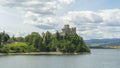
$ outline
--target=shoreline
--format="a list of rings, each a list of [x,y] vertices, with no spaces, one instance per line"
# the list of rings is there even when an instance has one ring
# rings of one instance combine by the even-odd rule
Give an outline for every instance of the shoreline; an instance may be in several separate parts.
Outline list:
[[[0,56],[7,55],[73,55],[86,54],[91,54],[89,52],[85,52],[75,53],[68,53],[56,52],[29,52],[25,53],[0,53]]]

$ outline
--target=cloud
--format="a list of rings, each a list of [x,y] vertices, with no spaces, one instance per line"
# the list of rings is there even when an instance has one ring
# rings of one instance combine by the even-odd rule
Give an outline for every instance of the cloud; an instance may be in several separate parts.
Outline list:
[[[103,21],[101,16],[99,16],[96,12],[88,11],[71,11],[73,12],[68,12],[68,13],[64,18],[68,19],[69,22],[76,22],[78,24],[82,22],[83,23],[99,23]]]
[[[65,13],[67,14],[61,15],[63,14],[59,12],[63,10],[63,8],[67,8],[64,6],[68,6],[76,2],[74,1],[76,0],[0,0],[0,2],[1,6],[10,7],[11,9],[14,8],[20,9],[23,13],[24,23],[26,24],[30,24],[36,27],[44,30],[48,30],[59,29],[65,24],[71,24],[69,25],[77,27],[77,30],[78,34],[82,35],[83,37],[87,39],[92,38],[99,38],[116,37],[120,37],[120,33],[119,29],[120,25],[120,9],[110,9],[94,11],[69,11]],[[116,34],[117,32],[117,36]]]
[[[55,13],[53,12],[59,8],[56,1],[54,0],[49,1],[45,0],[46,1],[40,0],[23,0],[25,1],[21,0],[23,1],[15,0],[11,0],[13,1],[9,0],[11,1],[6,0],[4,1],[3,1],[2,5],[7,7],[18,8],[24,10],[26,12],[30,11],[34,13],[43,14],[50,14],[48,13],[53,14]]]
[[[72,23],[77,27],[78,33],[86,38],[86,39],[91,38],[104,38],[111,37],[109,38],[114,37],[120,37],[120,35],[116,35],[116,33],[119,34],[120,32],[119,28],[120,26],[120,9],[105,9],[107,10],[92,11],[72,11],[68,12],[65,16],[62,16],[62,19],[66,22]],[[106,35],[109,34],[109,36]]]
[[[73,23],[77,28],[77,30],[82,31],[90,30],[97,29],[99,24],[101,24],[103,22],[103,18],[101,17],[99,12],[87,11],[74,11],[70,12],[67,12],[69,13],[62,17],[62,19],[66,22]]]
[[[62,4],[67,4],[68,5],[75,2],[75,0],[57,0]]]
[[[7,31],[6,33],[10,35],[12,38],[12,36],[19,37],[24,37],[28,35],[29,34],[31,33],[23,32],[19,32]]]
[[[56,27],[57,25],[55,24],[59,24],[58,23],[56,19],[57,14],[56,13],[57,11],[62,9],[64,7],[73,3],[75,1],[73,0],[0,0],[1,7],[2,6],[13,8],[20,9],[24,14],[23,13],[24,19],[24,23],[30,24],[35,26],[41,29],[53,29],[55,25]]]
[[[54,12],[62,7],[64,6],[62,5],[66,6],[64,5],[68,5],[74,2],[74,0],[0,0],[0,4],[3,6],[9,7],[22,9],[23,10],[27,12],[28,11],[30,11],[34,13],[43,14],[48,14],[49,13],[54,14]]]
[[[47,29],[48,30],[48,29],[55,29],[55,26],[58,26],[58,23],[57,22],[58,22],[57,18],[53,16],[53,17],[51,16],[48,17],[48,16],[42,16],[38,14],[35,14],[35,13],[29,12],[25,15],[24,22],[25,24],[30,24],[35,26],[41,29],[43,29],[46,30]],[[54,17],[54,18],[53,18]]]

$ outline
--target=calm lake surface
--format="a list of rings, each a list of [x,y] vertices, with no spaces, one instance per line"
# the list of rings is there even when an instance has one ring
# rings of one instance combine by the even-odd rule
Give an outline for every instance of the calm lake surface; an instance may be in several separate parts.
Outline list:
[[[75,55],[22,55],[6,56],[0,56],[0,68],[120,68],[120,49],[92,49],[92,53],[91,54]]]

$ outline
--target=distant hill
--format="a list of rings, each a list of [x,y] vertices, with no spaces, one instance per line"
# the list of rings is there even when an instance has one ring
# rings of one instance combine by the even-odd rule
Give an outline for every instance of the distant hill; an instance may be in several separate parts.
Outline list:
[[[120,38],[113,38],[111,39],[97,39],[85,40],[86,44],[89,46],[120,46]]]

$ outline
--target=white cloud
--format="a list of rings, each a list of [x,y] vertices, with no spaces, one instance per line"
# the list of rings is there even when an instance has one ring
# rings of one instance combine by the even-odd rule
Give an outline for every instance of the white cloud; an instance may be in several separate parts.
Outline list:
[[[71,11],[73,12],[68,12],[67,17],[69,17],[69,19],[72,19],[68,21],[72,22],[76,22],[78,25],[80,22],[85,23],[99,23],[103,21],[101,17],[95,12],[89,11]]]
[[[110,9],[106,10],[101,10],[100,13],[101,17],[102,16],[104,21],[109,22],[113,22],[111,21],[116,22],[120,22],[120,9]]]
[[[19,32],[7,31],[6,33],[10,35],[12,38],[12,36],[19,37],[23,37],[28,35],[29,34],[31,33],[23,32]]]
[[[75,0],[0,0],[0,4],[3,6],[15,8],[19,9],[24,12],[24,23],[33,25],[41,29],[46,30],[50,30],[55,31],[52,29],[59,29],[66,23],[71,25],[77,27],[78,33],[87,39],[90,38],[98,38],[115,37],[120,37],[120,33],[119,29],[120,25],[120,9],[110,9],[94,11],[70,11],[64,15],[60,14],[62,15],[57,14],[58,11],[62,11],[62,7],[64,8],[66,6],[71,4],[75,2]],[[117,36],[116,34],[117,32]]]
[[[85,37],[86,39],[91,38],[105,38],[109,37],[112,38],[116,37],[114,38],[120,37],[120,29],[119,31],[120,27],[119,29],[120,25],[120,9],[107,9],[109,10],[105,10],[95,11],[97,12],[93,11],[76,11],[68,12],[68,14],[66,14],[66,15],[62,17],[65,22],[73,23],[77,28],[79,34]],[[117,36],[116,34],[117,32]]]
[[[62,4],[67,4],[68,5],[75,2],[75,0],[60,0],[58,1]]]
[[[42,29],[51,29],[56,28],[53,26],[57,26],[58,28],[58,23],[59,25],[58,20],[60,19],[57,19],[56,12],[57,11],[63,8],[60,7],[64,7],[73,3],[75,1],[73,0],[0,0],[0,4],[3,6],[10,7],[10,8],[14,8],[21,9],[21,10],[24,14],[24,23],[31,24]]]

